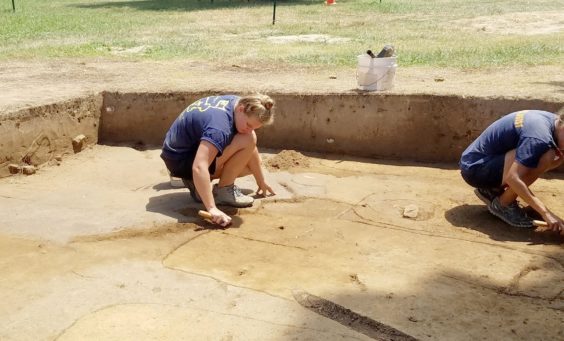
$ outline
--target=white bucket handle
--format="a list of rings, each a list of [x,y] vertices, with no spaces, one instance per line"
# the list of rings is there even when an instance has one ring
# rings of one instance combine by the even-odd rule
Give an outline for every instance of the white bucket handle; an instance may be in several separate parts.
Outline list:
[[[388,75],[391,70],[391,69],[389,66],[388,69],[380,78],[373,82],[368,84],[369,85],[364,85],[362,86],[369,87],[375,85],[381,80]],[[356,76],[357,82],[358,84],[358,75],[359,73],[357,68],[356,72]]]

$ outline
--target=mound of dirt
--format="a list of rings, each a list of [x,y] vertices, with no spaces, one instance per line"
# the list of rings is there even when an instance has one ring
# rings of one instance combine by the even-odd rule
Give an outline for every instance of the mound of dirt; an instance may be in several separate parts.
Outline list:
[[[308,168],[310,165],[310,159],[302,154],[296,151],[292,150],[283,150],[271,158],[267,159],[264,163],[265,166],[269,171],[287,170],[294,167],[304,168]]]

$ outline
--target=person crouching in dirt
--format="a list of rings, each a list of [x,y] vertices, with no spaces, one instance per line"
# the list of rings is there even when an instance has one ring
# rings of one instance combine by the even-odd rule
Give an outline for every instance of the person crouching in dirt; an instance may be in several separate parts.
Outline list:
[[[181,178],[195,201],[203,203],[210,214],[214,223],[224,226],[231,224],[231,218],[215,206],[220,204],[238,207],[247,207],[253,205],[253,197],[244,195],[234,183],[236,178],[252,174],[258,186],[257,195],[275,194],[271,188],[265,181],[261,165],[261,160],[256,146],[257,138],[254,130],[272,123],[274,116],[273,108],[274,102],[270,97],[262,94],[241,97],[233,95],[214,96],[203,98],[189,105],[176,119],[167,133],[162,150],[161,157],[172,176]],[[212,188],[211,180],[219,178],[219,183]]]
[[[557,114],[538,110],[528,110],[511,113],[499,119],[489,126],[462,154],[460,162],[461,175],[468,184],[476,188],[474,192],[486,204],[490,212],[511,226],[526,228],[533,228],[533,221],[519,205],[516,200],[518,196],[543,217],[550,230],[562,233],[564,229],[564,221],[546,207],[540,199],[533,194],[529,187],[542,174],[561,165],[564,159],[564,107]]]

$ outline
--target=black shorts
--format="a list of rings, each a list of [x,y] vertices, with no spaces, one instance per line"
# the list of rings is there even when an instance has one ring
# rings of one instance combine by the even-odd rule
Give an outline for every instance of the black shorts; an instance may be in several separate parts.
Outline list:
[[[498,188],[502,185],[503,179],[503,174],[505,155],[498,155],[483,164],[473,166],[473,167],[467,170],[461,170],[461,174],[464,180],[471,186],[477,188]]]
[[[166,158],[163,154],[160,155],[164,162],[171,175],[175,177],[186,179],[193,181],[192,167],[195,159],[195,152],[189,155],[185,158],[178,160],[170,159]],[[216,159],[214,159],[212,163],[208,168],[210,175],[214,175],[216,168]]]

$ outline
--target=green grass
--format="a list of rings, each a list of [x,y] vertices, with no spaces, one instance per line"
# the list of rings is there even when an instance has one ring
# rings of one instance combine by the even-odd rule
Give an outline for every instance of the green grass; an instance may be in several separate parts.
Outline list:
[[[0,60],[103,57],[119,60],[167,60],[180,58],[241,65],[318,66],[350,67],[356,64],[355,56],[369,49],[377,50],[386,43],[395,44],[401,66],[418,66],[472,68],[525,65],[556,65],[564,62],[564,32],[535,35],[516,35],[485,32],[460,21],[488,15],[491,22],[504,15],[508,18],[523,12],[554,13],[564,8],[564,0],[507,1],[503,0],[381,0],[338,0],[335,6],[325,6],[323,0],[277,1],[276,24],[272,26],[272,1],[246,0],[185,0],[16,0],[16,13],[12,12],[12,0],[0,0]],[[344,42],[332,44],[320,42],[295,42],[275,45],[268,37],[304,34],[322,34],[349,39]]]

